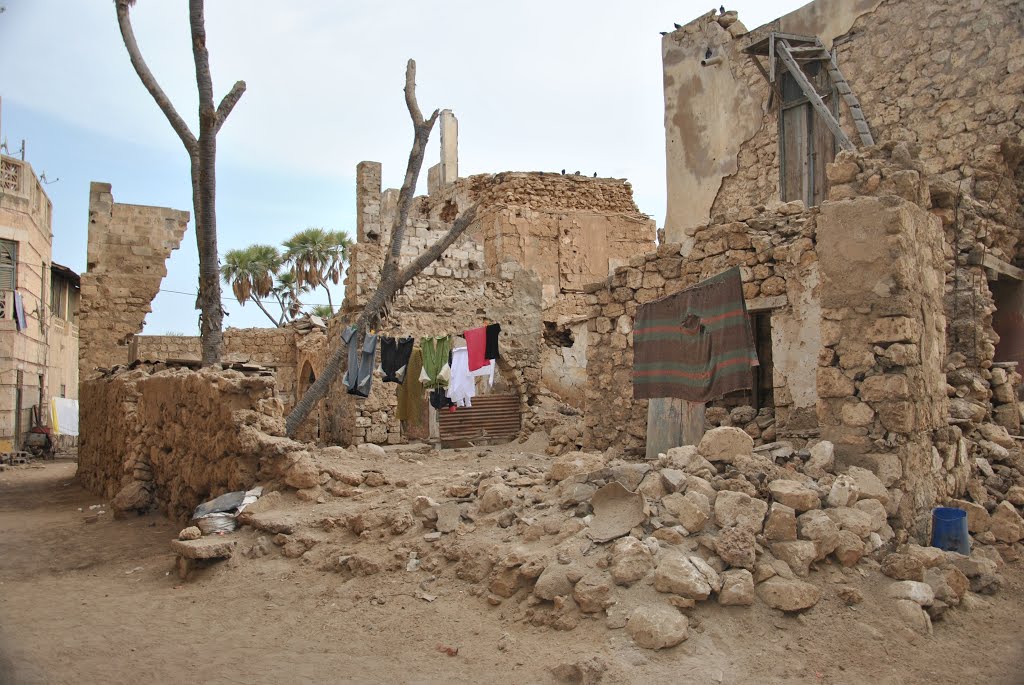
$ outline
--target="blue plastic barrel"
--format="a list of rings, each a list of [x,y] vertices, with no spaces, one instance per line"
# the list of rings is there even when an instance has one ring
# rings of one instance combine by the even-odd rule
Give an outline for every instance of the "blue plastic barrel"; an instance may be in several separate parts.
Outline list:
[[[931,545],[944,550],[958,552],[965,555],[970,555],[970,540],[967,521],[967,511],[957,508],[937,507],[933,510],[932,527],[932,538]]]

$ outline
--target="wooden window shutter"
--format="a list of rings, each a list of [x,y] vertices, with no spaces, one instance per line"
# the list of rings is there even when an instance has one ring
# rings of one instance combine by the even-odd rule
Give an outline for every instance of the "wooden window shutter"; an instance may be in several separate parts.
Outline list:
[[[12,241],[4,240],[0,240],[0,290],[16,290],[17,282],[16,276],[17,272],[17,243]]]

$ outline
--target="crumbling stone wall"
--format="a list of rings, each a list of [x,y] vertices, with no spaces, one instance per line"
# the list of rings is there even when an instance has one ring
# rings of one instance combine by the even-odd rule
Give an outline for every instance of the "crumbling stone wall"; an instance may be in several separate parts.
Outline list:
[[[632,399],[632,328],[638,306],[679,291],[734,266],[740,266],[748,306],[771,308],[776,345],[774,369],[775,420],[762,426],[751,418],[745,427],[763,441],[816,428],[814,378],[806,374],[806,354],[817,355],[818,329],[816,310],[818,276],[814,237],[817,209],[805,210],[801,202],[778,206],[776,211],[750,208],[733,213],[732,221],[707,227],[695,233],[696,247],[684,259],[680,242],[661,245],[656,252],[633,259],[604,282],[591,286],[590,302],[600,311],[589,323],[584,442],[590,448],[604,449],[615,445],[629,452],[639,453],[645,445],[648,401]]]
[[[606,276],[609,269],[654,246],[654,223],[633,204],[631,185],[621,180],[539,173],[502,173],[461,178],[413,201],[402,247],[401,262],[408,263],[445,233],[460,212],[478,202],[477,219],[458,242],[399,293],[379,331],[384,334],[421,336],[455,334],[490,321],[502,324],[502,362],[498,365],[499,391],[517,392],[523,409],[540,393],[568,389],[578,402],[582,397],[580,376],[585,366],[585,340],[573,354],[554,354],[544,346],[545,323],[554,327],[578,324],[592,314],[583,291],[584,283]],[[357,167],[357,244],[351,249],[342,322],[353,319],[375,289],[397,210],[398,190],[381,191],[381,166],[365,161]],[[399,443],[404,439],[394,413],[396,402],[394,385],[377,386],[366,400],[349,398],[338,384],[324,406],[324,423],[330,440],[354,444],[362,442]],[[329,347],[337,346],[343,323],[332,322]]]
[[[180,244],[189,220],[189,212],[165,208],[114,203],[110,184],[93,182],[90,186],[87,270],[81,277],[81,299],[79,313],[79,377],[84,380],[98,368],[108,368],[125,363],[131,338],[141,331],[166,271],[166,260]]]
[[[302,336],[292,327],[275,328],[228,328],[224,333],[223,362],[248,362],[273,369],[277,379],[277,391],[286,407],[294,406],[297,389],[298,360],[297,345]],[[169,360],[201,360],[201,344],[198,336],[136,336],[122,363],[138,360],[148,361]]]
[[[302,447],[282,437],[283,433],[283,404],[274,391],[274,378],[267,373],[245,373],[229,370],[165,368],[144,365],[132,370],[122,370],[81,382],[81,425],[78,476],[87,489],[114,500],[115,511],[157,509],[178,520],[186,519],[197,503],[229,491],[251,488],[258,480],[273,480],[282,454]]]

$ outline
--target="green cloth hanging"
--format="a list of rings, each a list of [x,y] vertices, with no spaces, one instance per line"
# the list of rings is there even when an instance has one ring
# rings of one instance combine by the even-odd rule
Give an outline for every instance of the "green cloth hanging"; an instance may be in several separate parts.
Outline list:
[[[421,339],[420,344],[423,360],[423,368],[420,378],[425,388],[430,389],[441,387],[447,387],[450,376],[450,369],[448,363],[452,345],[451,335],[440,337],[425,337]]]
[[[422,354],[420,348],[414,348],[410,357],[406,377],[404,383],[398,387],[398,397],[397,418],[401,421],[405,421],[410,427],[419,426],[422,422],[423,409],[425,402],[424,396],[425,391],[420,379],[420,374],[422,370]]]

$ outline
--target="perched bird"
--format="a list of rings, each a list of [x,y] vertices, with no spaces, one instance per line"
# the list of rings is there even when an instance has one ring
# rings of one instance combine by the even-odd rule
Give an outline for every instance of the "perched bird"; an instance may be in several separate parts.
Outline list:
[[[575,177],[576,176],[580,176],[580,171],[579,172],[578,170],[574,172]]]
[[[661,36],[665,36],[668,35],[668,32],[662,31],[663,32],[659,32]]]
[[[594,172],[593,177],[596,178],[597,178],[597,172]]]
[[[712,50],[710,47],[706,50],[704,59],[710,59],[712,56]]]
[[[566,173],[565,169],[562,169],[561,171],[561,175],[565,175]]]
[[[719,9],[720,13],[724,15],[726,12],[726,11],[723,4]]]
[[[682,28],[682,25],[681,25],[677,23],[673,23],[674,26],[677,30]]]

